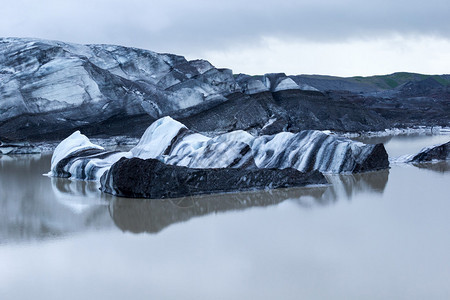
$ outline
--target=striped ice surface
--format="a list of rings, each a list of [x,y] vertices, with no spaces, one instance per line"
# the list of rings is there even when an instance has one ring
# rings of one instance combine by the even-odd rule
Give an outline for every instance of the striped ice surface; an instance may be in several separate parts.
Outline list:
[[[155,158],[167,164],[197,168],[295,168],[303,172],[314,170],[332,174],[343,173],[352,173],[384,169],[389,167],[387,154],[382,144],[369,145],[330,135],[320,131],[308,130],[297,133],[282,132],[274,135],[255,137],[244,131],[234,131],[211,138],[189,130],[186,126],[170,117],[164,117],[154,122],[145,132],[137,145],[128,152],[114,152],[108,151],[90,142],[88,138],[80,133],[76,132],[63,141],[56,149],[53,155],[50,176],[71,177],[86,180],[99,180],[102,174],[122,157],[130,158],[135,157],[143,159]]]
[[[261,168],[286,168],[291,167],[303,172],[314,170],[318,170],[324,173],[336,174],[341,173],[353,173],[387,168],[387,153],[385,156],[386,161],[381,161],[372,167],[367,165],[368,160],[370,160],[375,153],[379,151],[383,154],[384,146],[382,150],[380,145],[368,145],[358,142],[333,136],[320,131],[310,130],[306,130],[298,133],[294,133],[284,132],[269,136],[263,136],[255,138],[251,146],[256,165]]]
[[[122,157],[132,157],[132,153],[128,152],[107,151],[102,147],[92,143],[86,136],[80,133],[80,131],[76,131],[57,146],[53,154],[51,162],[51,170],[47,175],[55,177],[59,177],[72,178],[84,180],[98,180],[104,172],[110,168],[112,164],[119,160]]]

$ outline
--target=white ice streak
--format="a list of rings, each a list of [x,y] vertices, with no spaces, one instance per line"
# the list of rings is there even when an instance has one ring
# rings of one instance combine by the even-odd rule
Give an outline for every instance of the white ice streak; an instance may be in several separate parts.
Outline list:
[[[214,138],[209,138],[200,143],[194,142],[195,147],[192,147],[187,143],[183,141],[181,146],[176,148],[161,159],[166,163],[174,165],[187,166],[193,168],[216,168],[237,167],[241,167],[247,163],[251,162],[251,151],[248,144],[237,140],[229,139],[229,137],[222,138],[222,135]]]
[[[281,80],[278,84],[274,89],[274,92],[285,90],[299,90],[300,88],[300,86],[295,83],[292,79],[287,77],[287,78]]]

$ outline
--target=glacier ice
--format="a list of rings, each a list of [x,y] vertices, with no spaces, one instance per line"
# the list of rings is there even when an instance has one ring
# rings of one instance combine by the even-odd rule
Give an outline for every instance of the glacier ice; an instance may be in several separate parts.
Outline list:
[[[71,177],[80,179],[99,180],[102,174],[121,158],[157,159],[167,164],[195,168],[274,168],[278,169],[293,168],[303,172],[317,170],[323,173],[353,173],[385,169],[389,167],[388,156],[382,144],[368,145],[337,137],[318,131],[309,130],[296,133],[283,132],[273,135],[255,137],[244,131],[235,131],[216,136],[212,138],[189,130],[186,126],[170,117],[164,117],[154,122],[146,131],[137,145],[128,152],[118,152],[106,151],[101,147],[91,143],[88,138],[77,131],[62,142],[55,150],[52,160],[50,176]]]
[[[129,115],[148,114],[156,119],[161,116],[202,104],[209,101],[226,101],[224,96],[240,89],[233,77],[231,70],[214,68],[209,62],[201,60],[187,61],[184,57],[170,54],[162,54],[135,48],[110,45],[82,45],[37,39],[15,38],[0,38],[0,78],[2,83],[0,87],[0,123],[27,114],[43,114],[51,112],[62,116],[53,118],[49,116],[41,118],[46,122],[69,126],[68,122],[60,119],[73,120],[72,128],[77,128],[77,122],[93,123],[107,119],[123,111]]]
[[[397,163],[417,163],[434,162],[441,161],[450,160],[450,140],[449,142],[435,145],[423,148],[418,153],[411,155],[405,155],[397,158],[392,162]]]
[[[114,163],[123,157],[130,157],[133,155],[128,152],[106,151],[103,147],[91,143],[89,139],[78,131],[76,131],[57,146],[53,154],[51,161],[51,170],[47,175],[57,177],[69,177],[84,180],[98,180],[105,171]]]

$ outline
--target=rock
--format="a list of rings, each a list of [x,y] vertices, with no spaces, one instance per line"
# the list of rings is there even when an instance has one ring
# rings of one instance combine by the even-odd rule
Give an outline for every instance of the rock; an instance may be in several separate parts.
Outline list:
[[[333,99],[328,95],[315,91],[287,90],[274,93],[273,95],[276,104],[287,112],[285,117],[288,121],[288,130],[294,132],[310,129],[321,130],[328,130],[333,129],[344,132],[373,131],[379,131],[389,127],[389,123],[377,113],[367,108],[365,103],[357,103],[344,99]]]
[[[424,79],[417,81],[409,81],[402,85],[397,88],[400,92],[401,96],[406,97],[426,97],[438,93],[444,89],[443,84],[439,83],[434,77],[428,77]]]
[[[270,188],[268,189],[328,183],[325,178],[319,171],[303,173],[291,168],[282,170],[274,169],[238,169],[234,168],[210,169],[196,169],[165,164],[156,159],[122,158],[111,167],[101,178],[101,191],[123,197],[156,199],[163,198],[172,198],[211,193],[221,193],[233,191],[240,191]]]
[[[417,154],[411,157],[407,162],[418,163],[436,161],[450,160],[450,140],[449,142],[439,145],[428,147],[423,149]]]
[[[282,131],[297,132],[304,130],[331,130],[344,132],[379,131],[390,127],[390,123],[376,112],[366,108],[364,104],[356,104],[349,101],[331,99],[330,96],[316,91],[309,91],[296,89],[273,92],[265,92],[250,94],[235,93],[227,96],[227,101],[193,114],[181,116],[172,116],[195,131],[210,132],[214,131],[218,133],[226,131],[241,130],[250,131],[256,134],[274,134]],[[267,124],[271,118],[277,120],[273,128],[267,128]]]

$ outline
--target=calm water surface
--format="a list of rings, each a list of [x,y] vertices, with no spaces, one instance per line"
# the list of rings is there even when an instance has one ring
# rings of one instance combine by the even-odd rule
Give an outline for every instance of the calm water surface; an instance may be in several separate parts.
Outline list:
[[[416,166],[395,164],[390,170],[351,176],[329,176],[332,187],[304,188],[183,198],[170,200],[132,200],[103,195],[98,190],[96,184],[44,177],[50,166],[50,155],[0,157],[0,299],[297,299],[450,299],[450,163],[444,163]],[[450,136],[399,136],[371,139],[364,142],[384,142],[391,156],[416,153],[422,147],[450,140]]]

